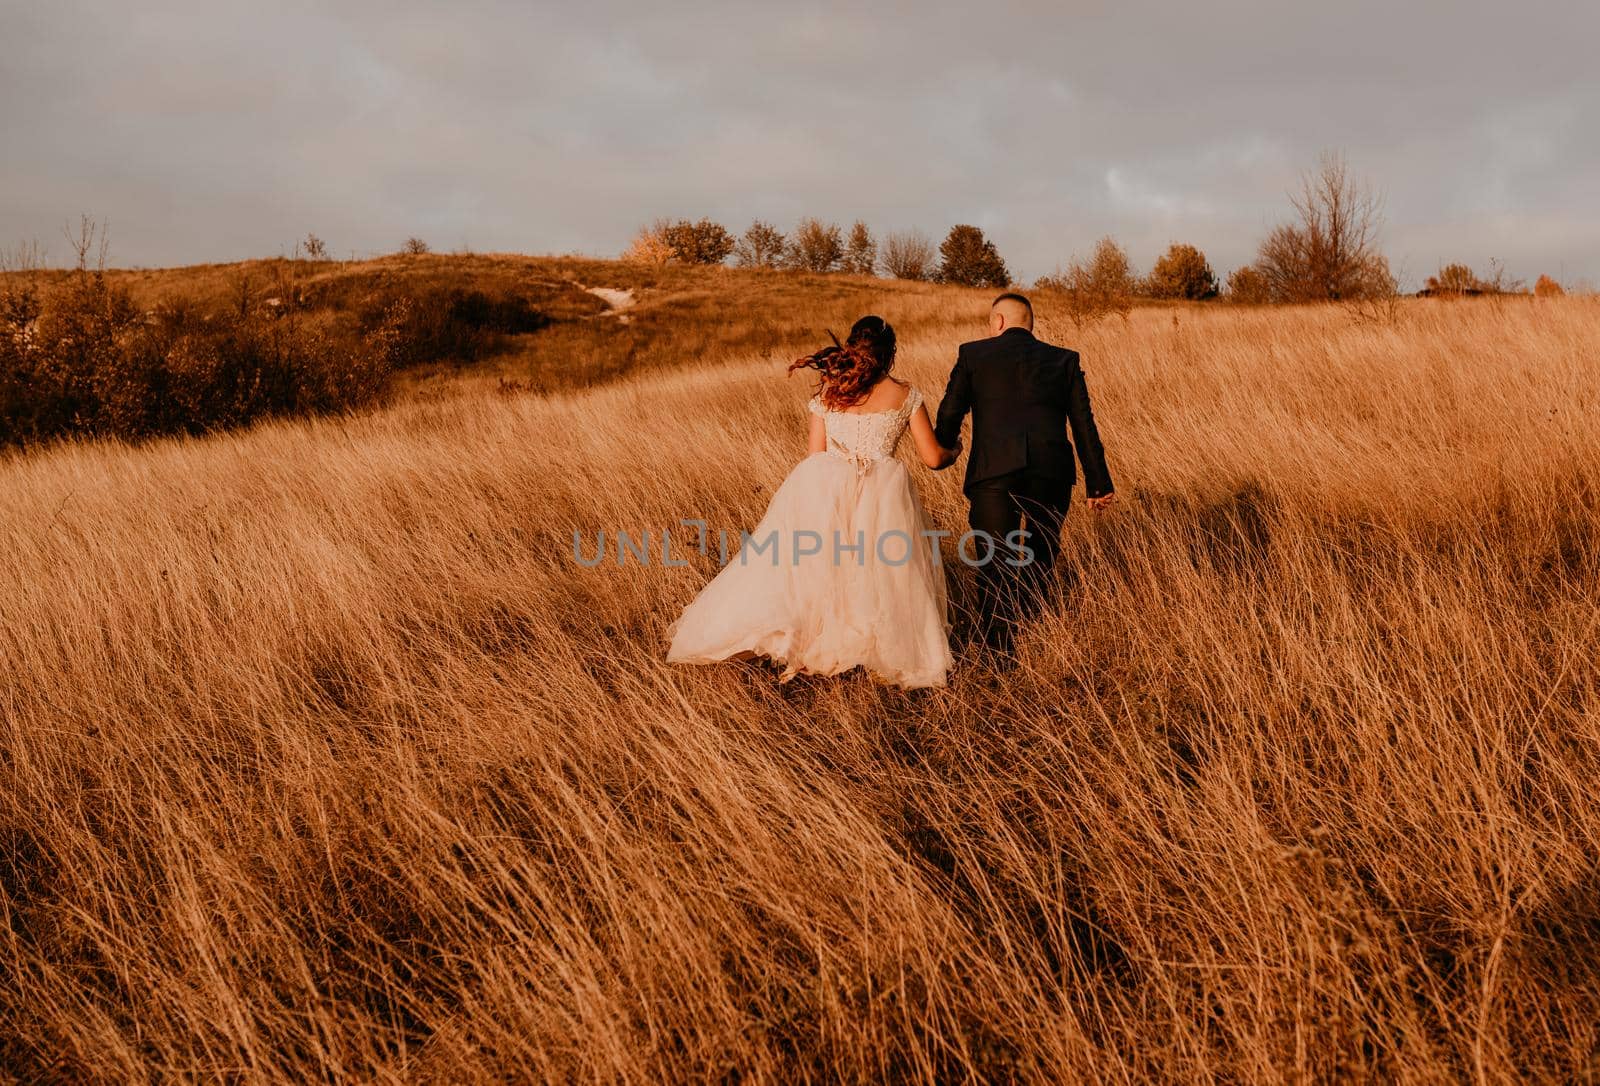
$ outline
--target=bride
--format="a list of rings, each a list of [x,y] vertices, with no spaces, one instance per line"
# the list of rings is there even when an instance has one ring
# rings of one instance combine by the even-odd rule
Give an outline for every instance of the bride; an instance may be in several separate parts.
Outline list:
[[[896,351],[895,330],[879,316],[857,320],[846,341],[796,361],[789,369],[812,368],[821,376],[817,393],[810,401],[809,453],[781,483],[759,525],[743,539],[741,549],[683,612],[670,630],[669,662],[706,663],[738,657],[764,656],[783,666],[782,682],[798,674],[835,675],[860,666],[879,679],[908,687],[942,686],[951,663],[947,634],[947,599],[938,545],[905,464],[893,455],[902,436],[909,428],[920,460],[935,471],[950,466],[960,452],[939,446],[919,391],[890,375]]]

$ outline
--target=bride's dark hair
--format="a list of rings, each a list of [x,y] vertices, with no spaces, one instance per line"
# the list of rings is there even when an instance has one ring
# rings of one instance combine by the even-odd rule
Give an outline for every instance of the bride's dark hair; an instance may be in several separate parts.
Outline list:
[[[892,369],[896,350],[896,337],[893,327],[880,316],[868,315],[856,321],[843,345],[829,332],[834,344],[792,362],[789,372],[805,368],[815,368],[820,376],[819,398],[826,407],[836,410],[847,408],[860,402]]]

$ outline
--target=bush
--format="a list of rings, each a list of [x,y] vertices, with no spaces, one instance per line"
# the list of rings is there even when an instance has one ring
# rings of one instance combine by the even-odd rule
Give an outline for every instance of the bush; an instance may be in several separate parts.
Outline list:
[[[245,425],[264,417],[335,413],[379,399],[400,356],[400,329],[407,315],[404,303],[398,303],[374,330],[357,338],[343,334],[328,314],[208,318],[178,308],[160,314],[130,344],[120,399],[109,403],[105,431],[127,439],[176,432],[196,433]]]
[[[1561,284],[1547,275],[1541,274],[1535,284],[1534,294],[1539,297],[1554,297],[1563,296],[1566,292]]]
[[[1065,311],[1079,330],[1113,314],[1126,318],[1132,306],[1135,281],[1127,254],[1109,235],[1098,242],[1093,254],[1087,261],[1074,259],[1065,270],[1040,280],[1039,285],[1048,289],[1063,291]]]
[[[892,278],[919,281],[928,279],[934,268],[934,247],[930,239],[918,230],[890,233],[886,238],[883,254],[884,269]]]
[[[1490,295],[1524,293],[1526,289],[1524,282],[1510,277],[1498,260],[1490,260],[1490,274],[1486,277],[1479,277],[1470,266],[1459,263],[1453,263],[1442,266],[1436,274],[1427,278],[1422,294],[1449,297],[1458,297],[1468,295]]]
[[[960,285],[1004,288],[1010,284],[1010,274],[992,241],[987,240],[979,227],[964,225],[953,226],[940,248],[941,263],[935,277],[940,282]]]
[[[25,445],[71,435],[102,436],[135,440],[164,434],[197,433],[241,425],[269,416],[338,412],[370,403],[382,395],[393,368],[401,359],[409,302],[392,303],[368,329],[351,336],[332,314],[307,317],[291,302],[278,310],[242,305],[222,314],[206,315],[181,302],[140,314],[126,293],[110,286],[102,269],[92,269],[81,265],[53,290],[42,294],[31,283],[0,288],[0,312],[6,324],[0,337],[0,445]]]
[[[1486,287],[1469,266],[1458,263],[1451,263],[1441,267],[1436,274],[1427,278],[1425,282],[1425,290],[1431,294],[1456,295],[1483,293]]]
[[[735,239],[724,227],[703,217],[698,223],[680,220],[665,227],[661,236],[676,261],[683,264],[714,265],[723,263],[735,248]]]
[[[410,237],[403,244],[401,252],[407,255],[422,255],[430,252],[430,247],[427,242],[417,237]]]
[[[736,243],[733,235],[718,223],[702,217],[697,223],[687,220],[669,221],[661,218],[639,230],[622,259],[626,261],[654,266],[664,266],[670,263],[693,265],[717,265],[722,263],[734,252]]]
[[[656,267],[667,265],[674,257],[675,251],[667,235],[672,225],[665,220],[657,221],[640,229],[620,259],[627,262]]]
[[[1227,283],[1227,301],[1240,304],[1265,304],[1271,301],[1270,287],[1266,277],[1260,270],[1251,265],[1247,265],[1234,270],[1229,276]]]
[[[1153,298],[1197,300],[1215,297],[1218,292],[1217,279],[1203,253],[1194,246],[1185,244],[1172,244],[1164,255],[1157,260],[1145,284],[1146,292]]]
[[[441,286],[421,287],[384,281],[357,307],[357,319],[362,335],[371,335],[388,326],[395,338],[395,364],[405,366],[441,361],[474,362],[503,348],[505,336],[537,332],[551,322],[528,298],[517,295],[491,297],[482,291]]]

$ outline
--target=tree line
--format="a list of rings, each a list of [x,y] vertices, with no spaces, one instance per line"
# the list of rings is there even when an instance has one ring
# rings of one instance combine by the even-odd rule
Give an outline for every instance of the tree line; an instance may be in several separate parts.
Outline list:
[[[1243,304],[1382,301],[1397,296],[1398,285],[1379,243],[1383,222],[1381,198],[1369,184],[1352,176],[1342,155],[1327,152],[1290,197],[1290,215],[1261,241],[1255,259],[1219,280],[1204,253],[1193,244],[1173,243],[1144,276],[1135,273],[1125,250],[1111,237],[1102,238],[1087,258],[1075,258],[1034,285],[1067,294],[1069,310],[1080,322],[1110,313],[1126,313],[1135,298],[1203,301],[1220,298]],[[623,259],[652,264],[722,265],[729,261],[746,268],[868,275],[998,288],[1015,284],[994,243],[976,225],[956,224],[937,247],[919,230],[892,232],[880,240],[859,219],[848,229],[808,216],[786,234],[769,222],[757,219],[739,236],[711,219],[658,220],[640,229]],[[1446,295],[1523,292],[1524,286],[1498,270],[1481,279],[1463,264],[1448,264],[1427,281],[1423,294]],[[1554,280],[1542,275],[1534,293],[1549,295],[1563,292]]]
[[[738,267],[808,272],[887,276],[900,279],[1002,287],[1011,283],[1010,273],[992,242],[976,226],[956,225],[936,249],[930,237],[917,230],[893,232],[879,240],[863,221],[856,221],[846,233],[839,225],[810,217],[804,218],[786,234],[768,221],[756,220],[739,236],[712,220],[660,220],[640,229],[623,259],[655,265],[673,264],[721,265],[731,259]]]

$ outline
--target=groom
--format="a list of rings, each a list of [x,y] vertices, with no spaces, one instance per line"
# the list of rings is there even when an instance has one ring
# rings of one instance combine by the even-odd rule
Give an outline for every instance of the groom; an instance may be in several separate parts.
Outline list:
[[[1113,488],[1077,353],[1034,338],[1032,304],[1022,294],[1004,293],[991,303],[989,338],[962,344],[936,417],[935,436],[942,447],[957,450],[963,420],[970,409],[974,420],[964,490],[970,504],[969,523],[974,531],[986,533],[996,544],[991,560],[979,567],[977,633],[986,645],[1006,652],[1010,646],[1012,620],[1018,611],[1030,609],[1048,583],[1060,547],[1060,534],[1075,480],[1074,450],[1082,463],[1089,505],[1098,512],[1114,501]],[[1033,559],[1020,567],[1010,564],[1022,557],[1005,543],[1007,535],[1022,528]],[[981,563],[986,547],[980,536],[966,556]]]

